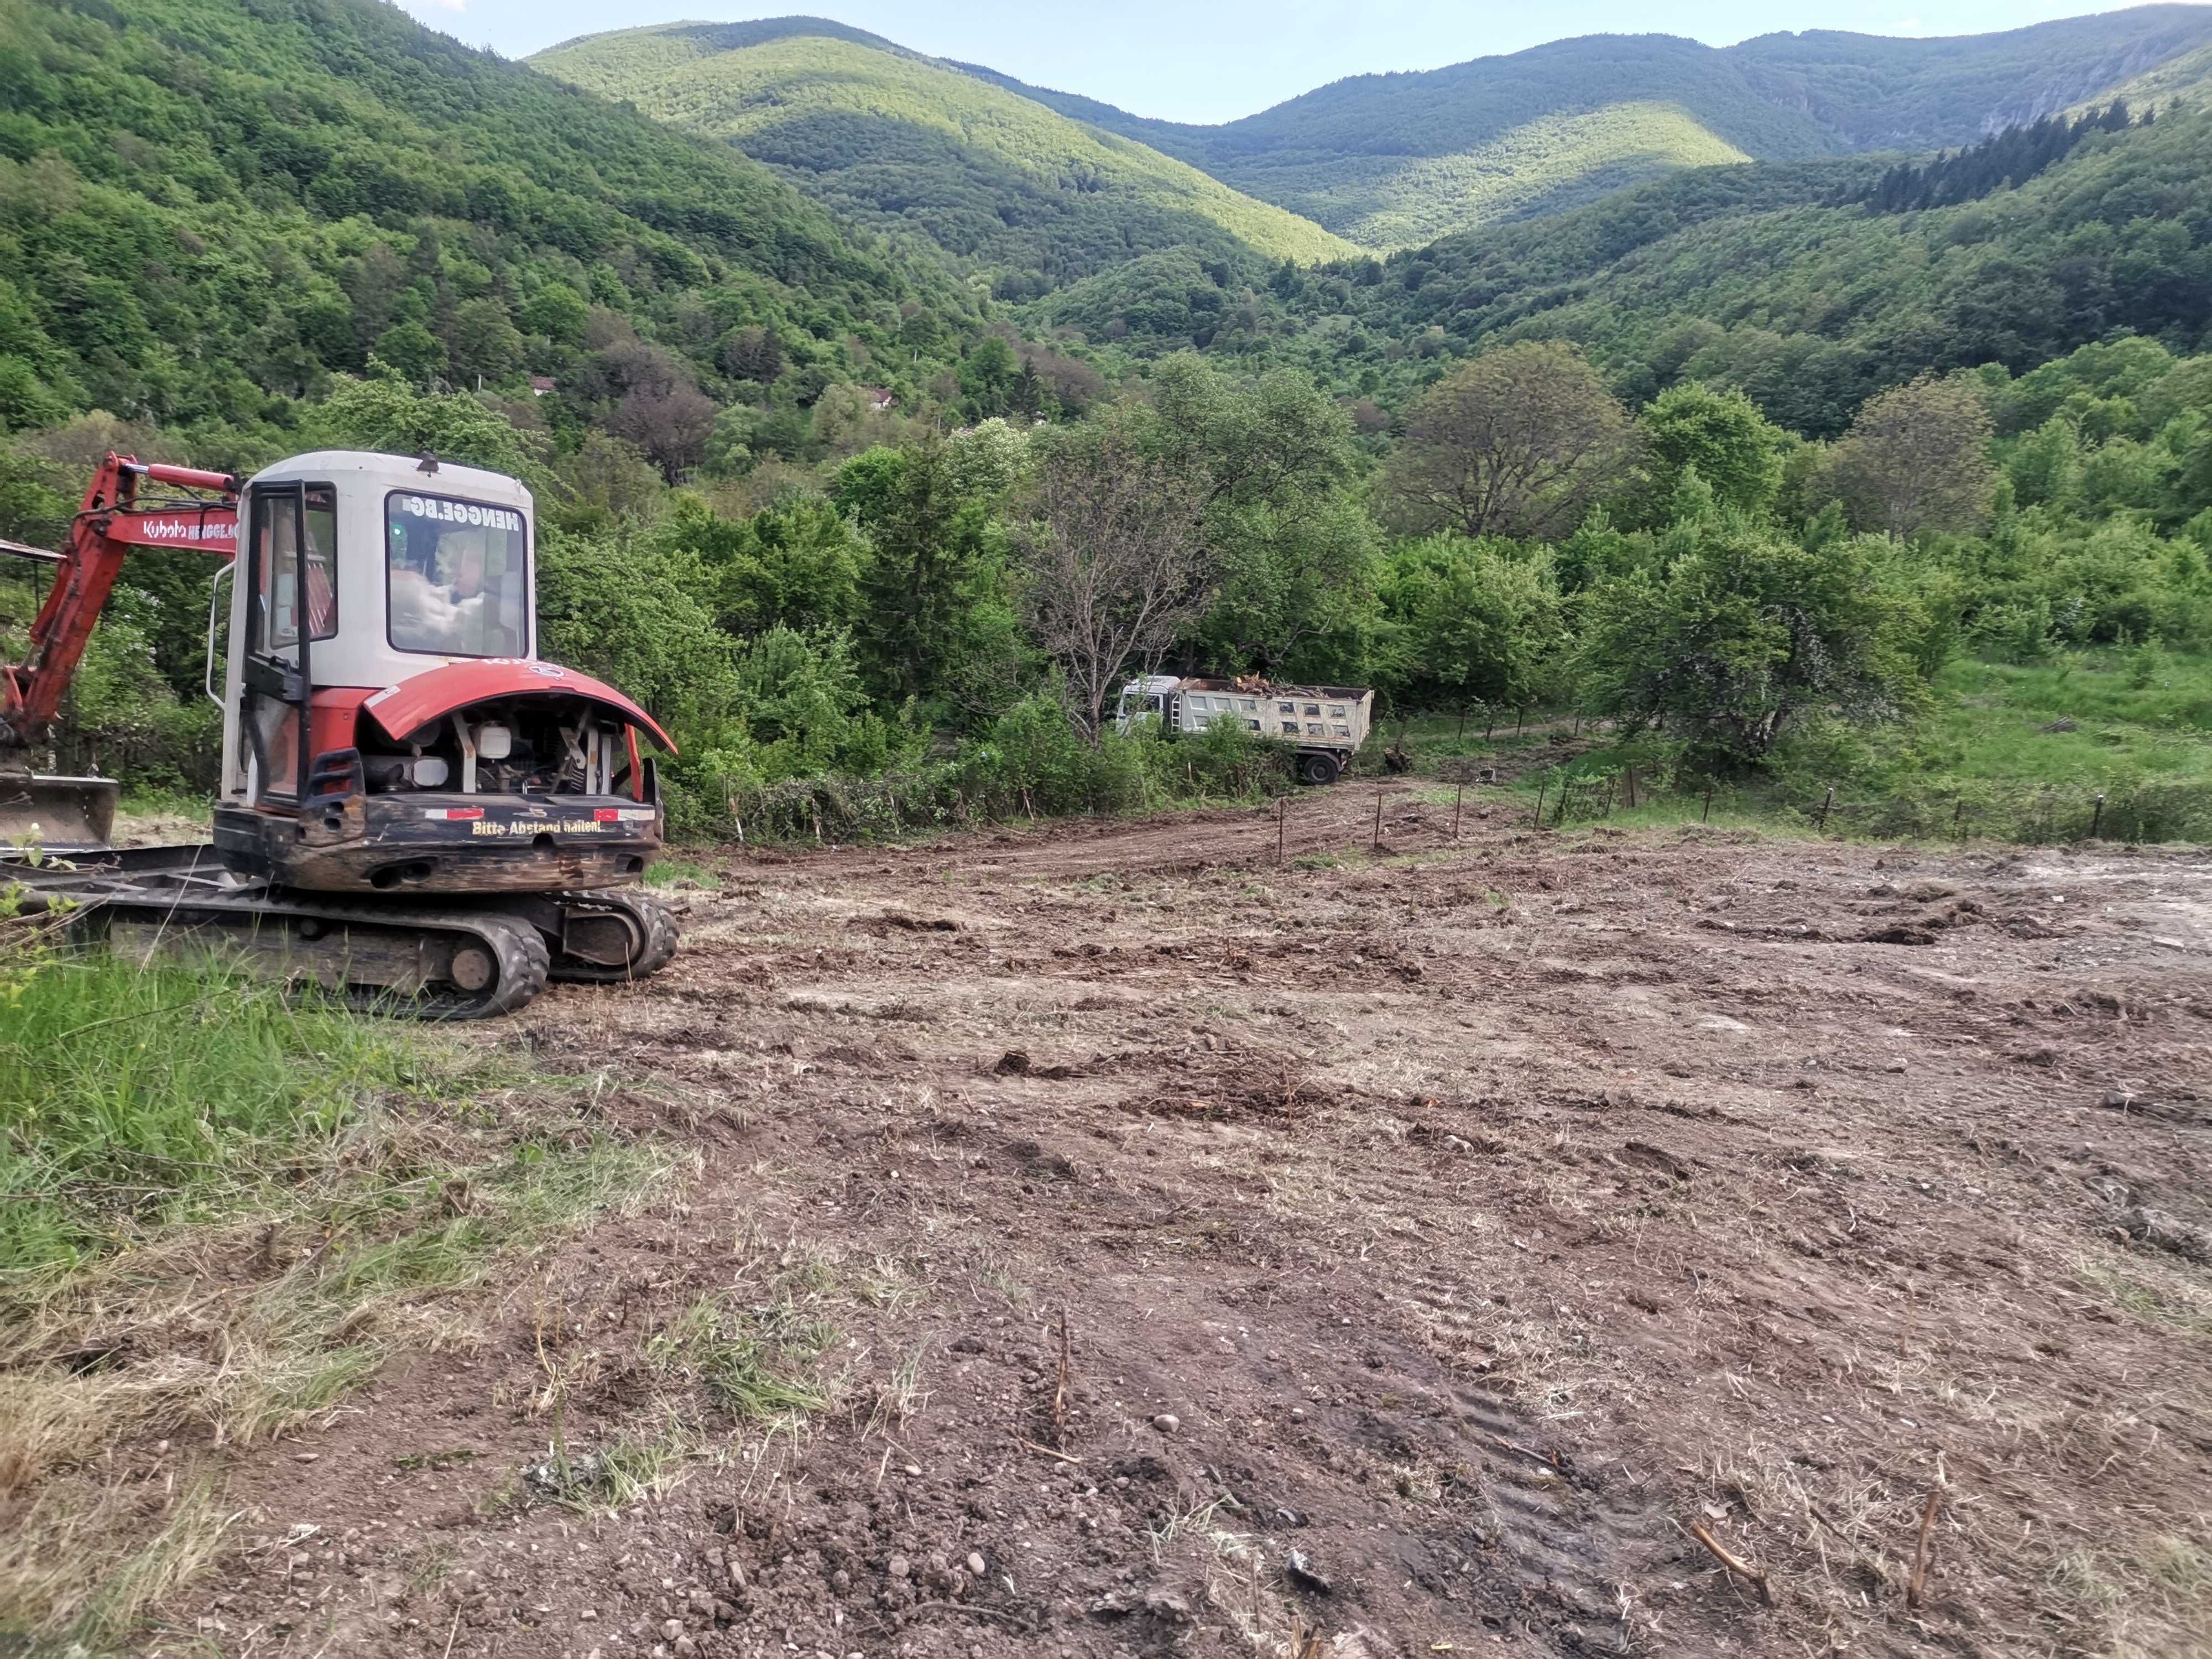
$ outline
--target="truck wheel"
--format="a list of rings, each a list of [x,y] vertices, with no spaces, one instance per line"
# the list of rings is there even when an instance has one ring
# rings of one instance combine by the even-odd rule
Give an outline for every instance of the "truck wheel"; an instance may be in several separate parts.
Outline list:
[[[1334,756],[1324,753],[1308,753],[1300,757],[1298,773],[1303,781],[1310,785],[1325,786],[1334,782],[1339,775],[1339,763]]]

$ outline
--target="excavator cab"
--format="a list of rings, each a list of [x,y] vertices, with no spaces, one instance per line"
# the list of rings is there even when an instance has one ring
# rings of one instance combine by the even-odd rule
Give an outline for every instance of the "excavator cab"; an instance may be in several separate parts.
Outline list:
[[[219,633],[223,643],[224,750],[214,844],[228,868],[290,888],[319,892],[477,894],[603,888],[634,881],[661,840],[661,810],[654,766],[640,750],[639,732],[674,747],[646,712],[610,685],[539,658],[536,636],[533,501],[517,480],[470,467],[367,453],[320,452],[291,459],[252,477],[240,491],[238,554],[228,574],[228,629],[210,629],[210,690]]]

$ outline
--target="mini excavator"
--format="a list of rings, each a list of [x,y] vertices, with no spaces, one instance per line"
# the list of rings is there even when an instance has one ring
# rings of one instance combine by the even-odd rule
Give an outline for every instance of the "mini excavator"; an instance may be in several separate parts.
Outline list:
[[[0,544],[53,568],[22,664],[0,667],[0,887],[15,886],[21,908],[53,915],[73,937],[131,956],[209,951],[257,974],[316,984],[357,1006],[434,1019],[483,1018],[521,1008],[550,981],[623,982],[659,971],[677,949],[672,920],[635,887],[665,831],[656,765],[640,741],[675,749],[649,714],[614,687],[537,655],[533,500],[514,478],[422,457],[326,450],[283,461],[247,478],[108,455],[95,473],[59,552]],[[122,849],[110,846],[119,786],[112,779],[37,775],[30,763],[50,740],[70,684],[131,549],[191,547],[220,560],[210,608],[206,690],[224,709],[221,779],[210,842]]]

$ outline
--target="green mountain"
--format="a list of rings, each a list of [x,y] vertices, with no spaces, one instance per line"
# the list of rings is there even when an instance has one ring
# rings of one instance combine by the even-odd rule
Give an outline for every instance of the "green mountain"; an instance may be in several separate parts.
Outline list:
[[[589,36],[558,46],[529,60],[550,76],[631,104],[652,117],[727,142],[859,225],[945,251],[959,269],[1000,276],[1003,295],[1039,292],[1153,251],[1188,246],[1205,258],[1316,261],[1352,252],[1349,244],[1290,212],[1240,193],[1195,167],[1113,132],[1093,128],[956,67],[840,25],[806,17],[727,25],[677,23]]]
[[[0,430],[46,425],[91,405],[167,424],[229,424],[240,450],[271,444],[299,401],[376,356],[414,380],[518,387],[528,372],[556,376],[578,420],[631,401],[635,436],[651,449],[672,415],[697,424],[700,389],[720,391],[732,335],[775,333],[782,362],[809,366],[818,384],[854,374],[872,344],[911,365],[917,312],[973,325],[974,307],[933,264],[913,268],[852,243],[821,208],[743,156],[430,32],[374,0],[0,0]]]
[[[1031,88],[977,68],[972,71],[1072,117],[1141,142],[1371,248],[1407,247],[1486,222],[1559,210],[1674,167],[1742,159],[1784,160],[1870,150],[1917,150],[1971,143],[1989,132],[2115,94],[2168,99],[2202,83],[2212,41],[2212,7],[2160,4],[1981,36],[1913,40],[1824,31],[1765,35],[1723,50],[1662,35],[1584,37],[1423,73],[1352,76],[1224,126],[1194,126],[1139,118],[1086,98]]]
[[[1510,340],[1559,337],[1581,345],[1624,396],[1639,403],[1685,377],[1744,391],[1780,424],[1814,436],[1834,436],[1866,397],[1924,374],[1998,364],[2017,374],[2085,344],[2132,335],[2158,341],[2179,356],[2212,348],[2212,108],[2182,108],[2120,131],[2087,130],[2059,160],[2016,184],[1987,173],[1971,196],[1935,209],[1878,211],[1874,200],[1888,165],[1880,158],[1834,158],[1682,171],[1552,216],[1488,227],[1398,254],[1278,274],[1261,289],[1206,301],[1199,272],[1139,264],[1073,285],[1032,306],[1032,325],[1120,341],[1131,352],[1161,353],[1199,344],[1257,368],[1282,363],[1304,368],[1346,395],[1395,407],[1453,362]],[[1978,149],[1947,165],[1972,175]]]

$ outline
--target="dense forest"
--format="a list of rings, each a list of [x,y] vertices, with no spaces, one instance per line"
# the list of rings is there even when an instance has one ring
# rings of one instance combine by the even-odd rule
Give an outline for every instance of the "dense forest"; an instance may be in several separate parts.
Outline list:
[[[2015,373],[2120,330],[2157,338],[2179,352],[2195,349],[2212,317],[2212,174],[2202,160],[2212,132],[2203,112],[2185,108],[2112,131],[2110,111],[2055,165],[2021,185],[1937,210],[1891,212],[1867,201],[1890,172],[1871,158],[1691,170],[1557,216],[1456,237],[1382,260],[1280,269],[1267,283],[1211,295],[1159,258],[1073,285],[1035,307],[1039,319],[1138,353],[1200,344],[1249,362],[1298,364],[1345,393],[1395,405],[1454,359],[1500,341],[1555,337],[1577,342],[1637,401],[1683,376],[1745,390],[1773,420],[1810,436],[1835,437],[1866,396],[1918,374],[1997,363]]]
[[[1120,808],[1193,792],[1242,794],[1287,781],[1280,756],[1227,727],[1178,744],[1114,729],[1113,690],[1138,665],[1376,684],[1387,710],[1548,706],[1609,718],[1649,776],[1907,789],[1945,762],[1927,720],[1956,663],[2051,664],[2099,651],[2155,682],[2174,654],[2212,651],[2212,132],[2190,107],[2027,128],[2067,143],[2016,179],[2005,141],[1911,166],[1859,157],[1693,169],[1564,214],[1378,258],[1238,264],[1188,245],[1156,248],[1017,304],[951,281],[944,263],[839,223],[744,155],[435,36],[364,0],[8,0],[0,64],[0,535],[52,543],[102,450],[241,466],[325,444],[431,451],[520,475],[538,495],[545,648],[628,687],[679,736],[669,773],[683,829],[848,834],[986,812]],[[136,557],[76,695],[70,753],[154,786],[204,787],[212,708],[199,696],[206,573],[170,553]],[[18,626],[31,593],[0,587],[0,628]]]

